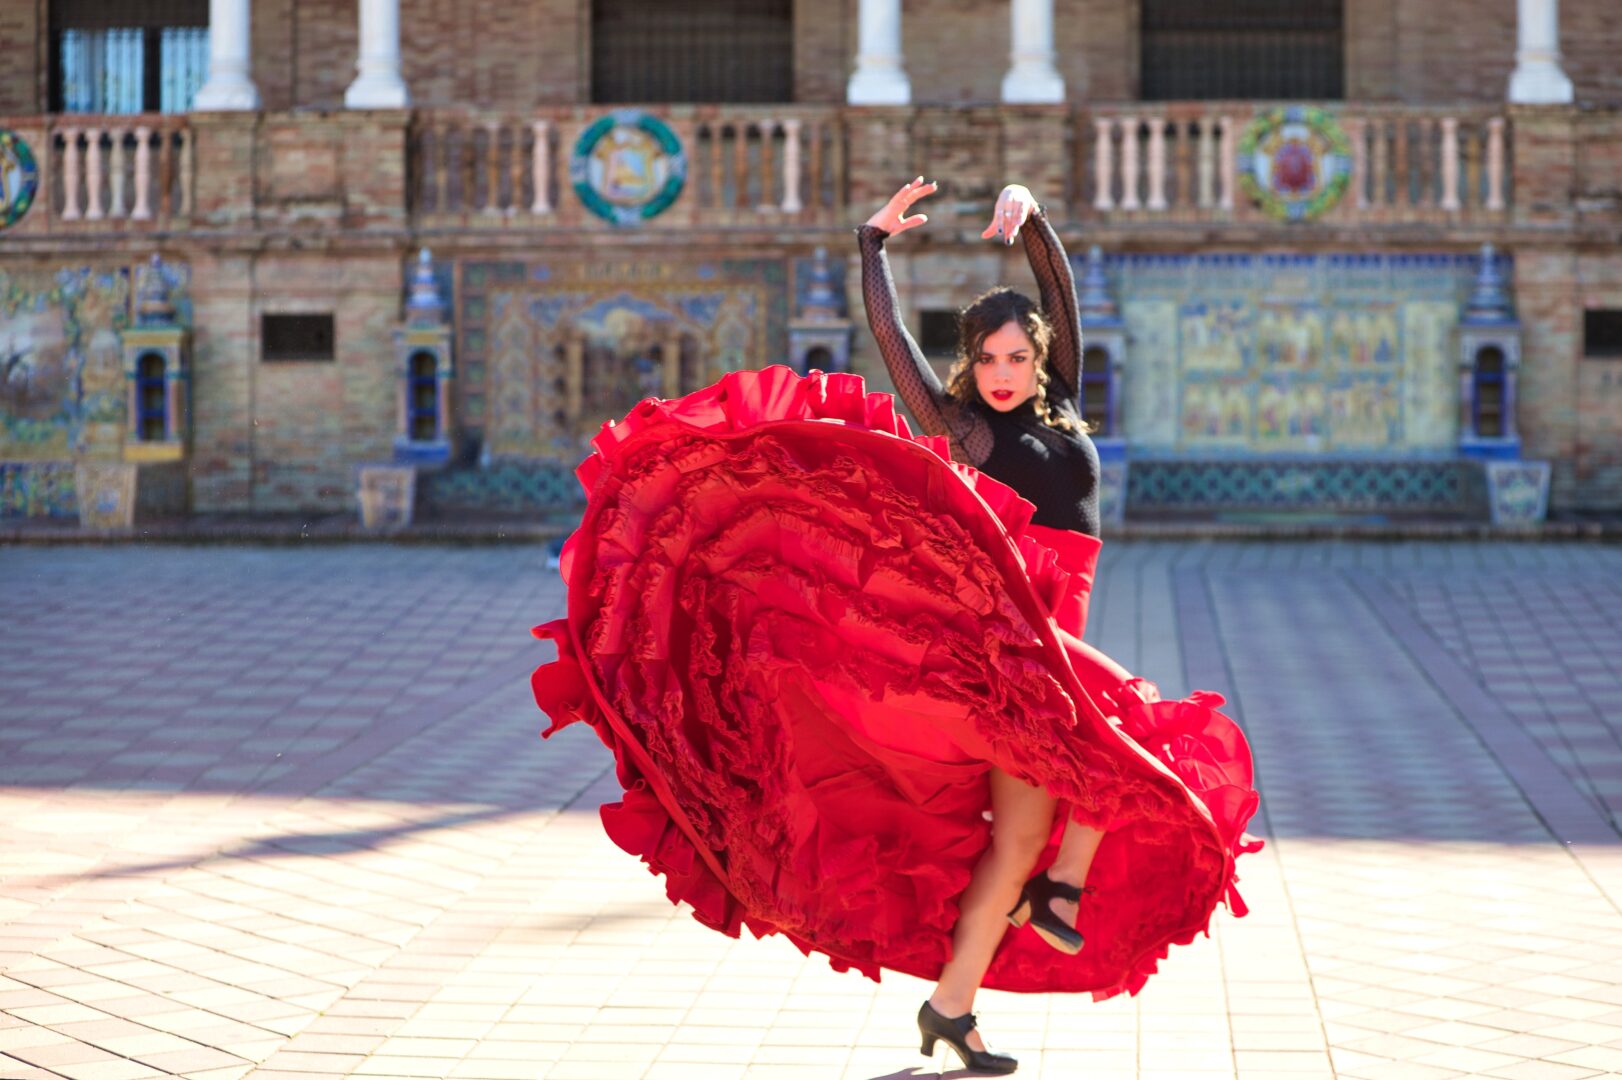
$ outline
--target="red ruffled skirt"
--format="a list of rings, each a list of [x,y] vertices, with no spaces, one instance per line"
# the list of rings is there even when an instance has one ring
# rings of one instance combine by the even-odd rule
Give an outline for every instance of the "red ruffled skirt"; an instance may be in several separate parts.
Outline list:
[[[613,752],[625,798],[600,810],[612,840],[666,877],[669,898],[690,904],[698,921],[730,935],[777,933],[877,980],[881,967],[933,979],[949,955],[958,899],[990,838],[988,772],[993,765],[1063,800],[1043,866],[1052,858],[1066,815],[1104,830],[1079,918],[1086,948],[1065,957],[1026,928],[1005,934],[984,985],[1018,991],[1137,992],[1169,948],[1205,931],[1219,901],[1244,914],[1233,880],[1236,855],[1261,846],[1242,832],[1257,806],[1248,745],[1213,693],[1172,702],[1081,640],[1099,541],[1030,524],[1031,506],[1005,486],[950,459],[944,439],[912,436],[889,395],[867,392],[859,376],[741,371],[678,401],[647,400],[600,432],[578,474],[589,499],[581,526],[563,550],[568,615],[535,631],[556,642],[559,658],[534,672],[533,689],[554,730],[584,720]]]

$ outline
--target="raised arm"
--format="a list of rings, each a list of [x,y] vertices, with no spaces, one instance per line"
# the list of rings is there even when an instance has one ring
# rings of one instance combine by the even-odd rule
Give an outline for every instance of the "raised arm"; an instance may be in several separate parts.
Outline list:
[[[952,400],[900,318],[898,297],[885,250],[885,239],[923,223],[924,215],[905,216],[913,201],[934,191],[934,184],[924,184],[921,178],[902,188],[887,206],[857,230],[862,260],[862,292],[869,325],[899,396],[927,434],[948,436],[971,464],[980,465],[990,450],[989,430]]]
[[[1074,397],[1078,389],[1082,358],[1082,337],[1073,273],[1062,244],[1043,211],[1029,191],[1021,185],[1011,183],[999,195],[991,223],[981,236],[988,238],[999,235],[1009,244],[1015,235],[1022,235],[1028,260],[1038,285],[1041,306],[1054,331],[1048,354],[1049,373],[1064,382],[1068,396]]]

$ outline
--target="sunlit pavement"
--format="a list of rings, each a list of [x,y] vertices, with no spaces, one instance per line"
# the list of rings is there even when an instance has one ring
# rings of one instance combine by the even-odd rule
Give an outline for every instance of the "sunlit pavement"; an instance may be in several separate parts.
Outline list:
[[[594,809],[616,795],[606,753],[582,726],[543,743],[525,675],[550,653],[526,631],[561,612],[562,590],[541,549],[352,547],[312,549],[0,548],[0,1078],[317,1080],[322,1077],[593,1078],[911,1078],[958,1063],[920,1058],[912,1021],[924,984],[837,974],[777,939],[729,941],[666,902],[660,882],[603,837]],[[1240,864],[1249,917],[1218,916],[1211,939],[1177,950],[1139,998],[1095,1004],[1081,997],[982,994],[983,1029],[1033,1077],[1492,1077],[1560,1080],[1622,1072],[1622,549],[1590,545],[1118,542],[1106,545],[1088,637],[1172,694],[1203,686],[1229,695],[1255,746],[1268,848]]]

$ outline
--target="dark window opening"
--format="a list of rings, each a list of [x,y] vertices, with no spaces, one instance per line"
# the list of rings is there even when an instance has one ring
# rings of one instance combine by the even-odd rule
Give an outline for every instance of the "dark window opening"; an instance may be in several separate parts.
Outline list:
[[[805,360],[805,365],[808,372],[812,370],[830,371],[833,360],[833,354],[827,347],[818,345],[808,349]]]
[[[1584,312],[1584,355],[1590,357],[1622,357],[1622,309],[1591,309]]]
[[[941,358],[948,357],[954,358],[958,355],[959,343],[958,315],[953,309],[924,309],[919,314],[919,346],[926,356]]]
[[[1477,352],[1475,361],[1473,410],[1476,436],[1484,438],[1502,438],[1505,434],[1505,355],[1497,346],[1489,346]]]
[[[136,373],[137,430],[140,441],[162,441],[167,437],[168,429],[165,357],[159,354],[147,353],[138,358]]]
[[[410,383],[408,397],[410,404],[409,433],[413,441],[430,441],[438,437],[439,426],[437,358],[433,353],[417,352],[410,357]]]
[[[792,0],[663,0],[655,5],[639,0],[594,0],[591,6],[591,100],[600,103],[727,102],[790,102],[793,94]]]
[[[1080,405],[1083,418],[1089,425],[1093,434],[1108,437],[1115,433],[1111,430],[1111,382],[1110,357],[1107,351],[1095,346],[1084,349],[1080,397]]]
[[[1141,99],[1146,100],[1338,100],[1344,97],[1344,0],[1142,0],[1140,31]]]
[[[206,76],[208,60],[208,0],[53,0],[49,9],[50,65],[49,106],[53,112],[102,114],[175,113],[188,111]]]
[[[263,314],[261,324],[261,339],[262,359],[266,361],[333,361],[335,357],[335,339],[334,316],[330,314],[298,315],[290,314]]]

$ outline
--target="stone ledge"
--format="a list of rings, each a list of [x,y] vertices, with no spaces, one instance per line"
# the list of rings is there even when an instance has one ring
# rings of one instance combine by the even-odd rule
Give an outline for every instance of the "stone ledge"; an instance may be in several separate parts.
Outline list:
[[[573,521],[498,520],[417,522],[398,529],[364,529],[350,512],[297,520],[293,519],[257,520],[242,518],[154,523],[126,530],[86,530],[70,524],[39,520],[0,525],[0,545],[77,545],[124,544],[228,545],[233,544],[277,545],[371,543],[496,545],[545,543],[566,537],[576,527]],[[1555,521],[1533,526],[1506,527],[1474,522],[1422,521],[1384,522],[1315,520],[1259,523],[1200,521],[1129,522],[1103,531],[1104,540],[1258,540],[1293,541],[1321,540],[1585,542],[1622,543],[1622,517],[1601,521]]]

